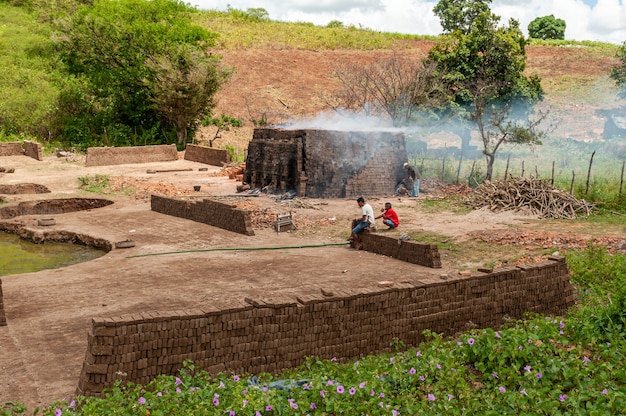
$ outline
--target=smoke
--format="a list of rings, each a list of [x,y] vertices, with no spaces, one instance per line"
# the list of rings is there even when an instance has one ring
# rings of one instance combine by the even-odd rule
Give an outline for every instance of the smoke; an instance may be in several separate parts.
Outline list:
[[[345,111],[327,111],[310,118],[304,118],[295,120],[291,120],[283,124],[276,126],[285,129],[317,129],[341,131],[392,131],[403,132],[404,129],[394,127],[390,121],[378,116],[370,115],[363,113],[357,113]]]

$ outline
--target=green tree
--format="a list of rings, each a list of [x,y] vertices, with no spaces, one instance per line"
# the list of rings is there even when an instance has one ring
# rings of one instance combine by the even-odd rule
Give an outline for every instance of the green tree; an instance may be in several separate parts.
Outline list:
[[[442,13],[448,32],[441,37],[430,51],[426,61],[436,63],[450,94],[453,98],[446,110],[449,116],[469,122],[466,127],[472,126],[477,129],[483,144],[483,153],[487,161],[486,179],[491,180],[497,150],[505,143],[528,144],[540,144],[542,135],[537,126],[545,119],[546,114],[539,114],[538,118],[534,120],[534,104],[544,98],[539,76],[527,77],[523,74],[526,62],[525,39],[516,20],[510,19],[508,26],[498,26],[499,17],[484,9],[486,1],[478,0],[474,2],[468,1],[442,0],[435,9]],[[461,4],[469,10],[482,10],[468,23],[462,13],[456,14],[458,27],[453,25],[448,13],[439,6],[449,3]],[[461,136],[469,144],[469,132]]]
[[[626,100],[626,41],[624,41],[616,53],[619,63],[611,68],[610,77],[615,80],[616,84],[619,89],[618,95]]]
[[[564,40],[566,27],[566,23],[563,19],[555,18],[553,14],[548,16],[546,16],[535,18],[528,26],[528,31],[529,37],[537,39],[551,39]]]
[[[459,31],[463,34],[469,34],[479,22],[478,18],[481,17],[489,16],[491,20],[497,21],[499,18],[491,13],[490,8],[491,0],[440,0],[433,9],[435,15],[439,17],[444,33],[451,33],[455,31]]]
[[[68,17],[58,21],[56,41],[59,53],[71,75],[85,80],[83,94],[66,95],[88,97],[89,101],[76,106],[78,110],[70,120],[69,124],[85,125],[79,119],[91,119],[91,135],[98,137],[106,144],[121,144],[125,141],[144,143],[185,143],[187,129],[193,133],[196,121],[212,107],[211,99],[225,75],[218,67],[219,59],[208,55],[206,48],[214,43],[217,35],[191,23],[191,14],[196,11],[181,1],[173,0],[96,0],[92,8],[84,6]],[[186,112],[174,118],[169,107],[175,100],[174,95],[178,95],[177,110]],[[181,87],[181,77],[194,82],[191,86]],[[200,72],[205,77],[201,82],[197,76]],[[186,123],[184,132],[182,123]]]

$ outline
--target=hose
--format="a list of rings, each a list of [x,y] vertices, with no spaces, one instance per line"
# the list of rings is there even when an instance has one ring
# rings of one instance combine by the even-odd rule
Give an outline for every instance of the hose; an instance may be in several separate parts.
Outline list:
[[[334,246],[340,246],[349,244],[349,242],[343,242],[339,243],[312,244],[310,245],[286,246],[268,247],[230,247],[197,249],[176,251],[167,252],[151,253],[128,256],[125,258],[132,258],[163,255],[176,254],[200,252],[219,251],[249,251],[270,250],[289,249],[310,248]]]

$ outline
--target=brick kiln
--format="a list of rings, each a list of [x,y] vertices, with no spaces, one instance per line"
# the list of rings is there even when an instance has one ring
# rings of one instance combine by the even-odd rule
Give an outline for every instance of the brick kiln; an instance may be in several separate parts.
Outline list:
[[[253,138],[249,144],[245,171],[243,180],[253,189],[262,188],[274,193],[294,191],[300,196],[316,198],[355,198],[359,196],[375,196],[391,194],[404,175],[402,165],[407,159],[404,135],[400,132],[389,130],[359,131],[347,131],[312,129],[259,128],[254,130]]]

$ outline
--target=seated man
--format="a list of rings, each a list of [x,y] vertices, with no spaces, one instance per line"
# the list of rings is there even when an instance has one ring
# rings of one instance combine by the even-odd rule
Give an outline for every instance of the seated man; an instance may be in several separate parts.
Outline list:
[[[382,213],[375,219],[383,218],[383,222],[389,229],[393,229],[399,226],[399,219],[397,213],[393,209],[391,203],[386,202],[384,208],[381,209]]]
[[[375,224],[374,212],[371,206],[365,202],[364,197],[360,197],[356,200],[360,208],[361,208],[362,214],[361,218],[353,220],[353,226],[349,240],[354,241],[356,250],[362,249],[361,241],[359,235],[364,230],[369,227]]]

